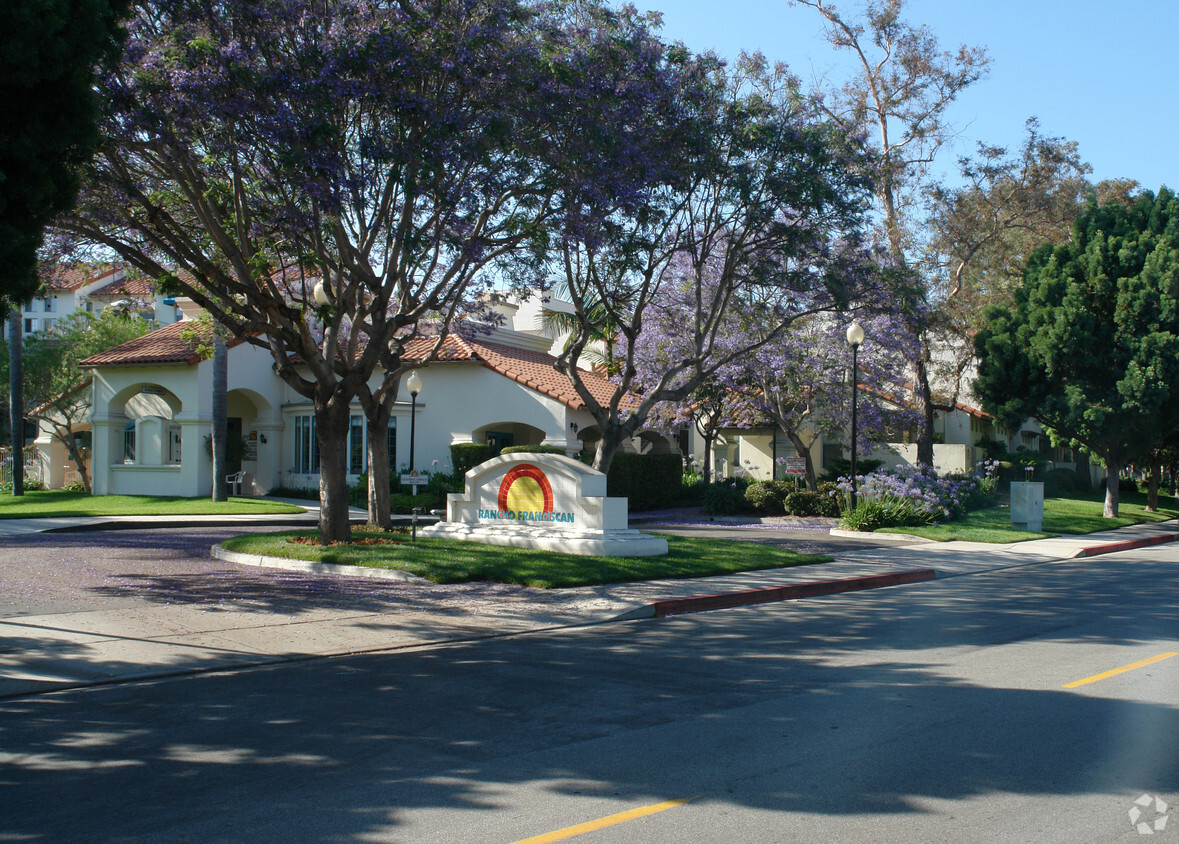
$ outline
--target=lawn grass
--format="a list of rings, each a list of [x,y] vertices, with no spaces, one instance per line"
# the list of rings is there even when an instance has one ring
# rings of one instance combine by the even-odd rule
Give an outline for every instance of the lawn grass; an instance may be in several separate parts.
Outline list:
[[[92,495],[82,492],[59,491],[26,491],[24,496],[0,495],[0,519],[93,516],[148,515],[218,515],[281,514],[302,512],[301,508],[278,502],[232,496],[227,502],[214,503],[209,498],[188,498],[172,496]]]
[[[1122,493],[1118,518],[1107,519],[1102,516],[1104,496],[1098,493],[1087,497],[1045,499],[1042,533],[1011,529],[1009,508],[998,506],[970,512],[963,518],[939,526],[886,528],[886,532],[911,534],[939,541],[953,540],[998,543],[1004,544],[1061,535],[1079,535],[1141,523],[1162,521],[1179,518],[1179,505],[1174,498],[1160,496],[1158,513],[1146,512],[1146,496],[1139,493]]]
[[[827,562],[832,557],[800,554],[763,544],[699,538],[668,537],[669,554],[647,557],[607,557],[585,556],[424,537],[411,543],[407,533],[383,534],[354,530],[354,538],[378,537],[388,544],[347,544],[323,546],[290,542],[291,537],[316,537],[317,532],[303,530],[237,536],[223,542],[221,546],[231,551],[316,562],[397,569],[440,583],[490,581],[548,588],[573,587],[608,583],[696,577]]]

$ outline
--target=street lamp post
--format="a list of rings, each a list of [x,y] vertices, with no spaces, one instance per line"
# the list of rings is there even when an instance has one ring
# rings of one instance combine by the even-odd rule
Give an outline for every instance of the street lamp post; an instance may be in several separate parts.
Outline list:
[[[416,417],[416,406],[417,398],[422,389],[422,380],[416,370],[410,373],[405,385],[410,391],[412,401],[411,406],[410,455],[410,470],[411,476],[415,469],[415,439]],[[412,493],[415,497],[418,486],[414,484]]]
[[[851,472],[851,486],[850,505],[853,510],[857,505],[857,399],[858,387],[858,349],[864,343],[865,333],[860,323],[854,321],[847,327],[846,338],[852,350],[851,414],[851,452],[850,456]]]

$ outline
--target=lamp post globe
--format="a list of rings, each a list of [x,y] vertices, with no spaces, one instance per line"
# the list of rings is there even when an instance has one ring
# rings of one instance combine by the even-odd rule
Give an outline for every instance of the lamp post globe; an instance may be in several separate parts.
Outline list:
[[[330,304],[330,300],[327,293],[327,290],[322,280],[316,282],[311,293],[316,304],[320,306],[325,306]]]
[[[857,405],[858,383],[858,349],[863,344],[865,337],[864,329],[858,322],[853,320],[846,330],[846,339],[852,350],[851,409],[851,436],[850,469],[851,481],[850,506],[854,509],[857,505]]]
[[[411,418],[410,441],[410,472],[413,473],[416,467],[415,458],[416,409],[417,398],[423,388],[422,379],[415,369],[410,374],[406,380],[406,386],[411,395]],[[412,488],[412,494],[416,497],[417,489],[416,483]]]

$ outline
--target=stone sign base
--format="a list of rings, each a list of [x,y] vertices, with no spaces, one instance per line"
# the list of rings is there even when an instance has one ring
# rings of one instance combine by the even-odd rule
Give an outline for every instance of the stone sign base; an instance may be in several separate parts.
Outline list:
[[[482,542],[488,544],[522,548],[528,548],[580,555],[615,557],[635,557],[665,555],[668,551],[667,539],[633,530],[624,530],[593,532],[580,532],[538,527],[469,525],[450,522],[441,522],[436,525],[419,531],[420,535],[443,538]]]

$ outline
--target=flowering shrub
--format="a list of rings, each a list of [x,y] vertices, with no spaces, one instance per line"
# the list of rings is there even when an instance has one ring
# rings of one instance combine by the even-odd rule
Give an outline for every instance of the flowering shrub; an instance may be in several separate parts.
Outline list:
[[[935,521],[933,515],[917,507],[908,499],[886,498],[876,498],[858,499],[856,508],[845,510],[841,518],[841,526],[847,529],[868,532],[888,527],[929,525]]]
[[[994,499],[997,491],[1001,462],[993,457],[981,461],[976,465],[977,482],[980,494],[987,499]]]
[[[843,513],[844,524],[850,527],[853,522],[883,522],[875,527],[928,524],[955,519],[965,513],[967,500],[977,489],[977,482],[971,478],[940,478],[932,468],[927,466],[912,467],[901,464],[890,471],[878,470],[857,479],[858,506],[855,511],[848,510]],[[839,478],[836,489],[850,499],[851,478]],[[852,528],[870,530],[875,528]]]

